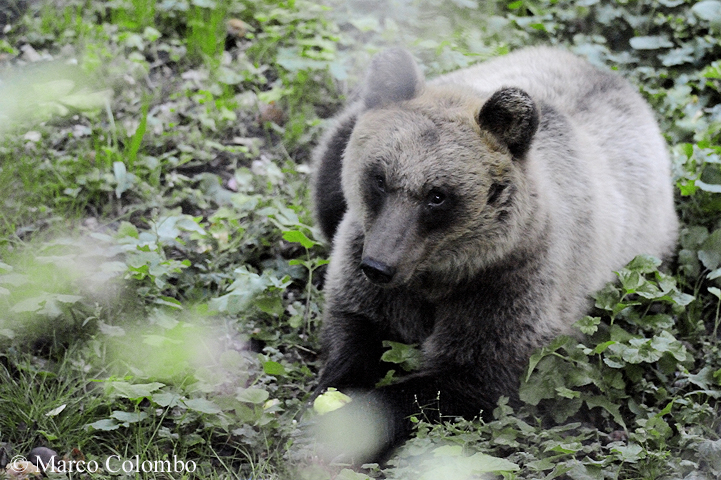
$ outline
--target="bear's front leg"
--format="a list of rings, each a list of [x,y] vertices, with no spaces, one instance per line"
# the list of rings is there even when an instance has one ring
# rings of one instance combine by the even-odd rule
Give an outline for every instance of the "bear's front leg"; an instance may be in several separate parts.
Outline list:
[[[315,397],[329,387],[333,387],[344,390],[368,390],[374,388],[376,383],[383,377],[380,359],[383,353],[382,340],[378,334],[377,328],[369,319],[357,314],[346,314],[341,317],[326,315],[323,340],[324,350],[327,354],[327,359],[314,395]]]

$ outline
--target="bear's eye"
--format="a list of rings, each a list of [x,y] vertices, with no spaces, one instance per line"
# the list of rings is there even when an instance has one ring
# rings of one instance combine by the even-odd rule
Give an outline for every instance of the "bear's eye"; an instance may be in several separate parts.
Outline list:
[[[376,175],[374,181],[375,179],[375,182],[376,188],[382,192],[385,192],[386,185],[385,180],[382,175]]]
[[[437,207],[443,204],[446,199],[446,195],[444,193],[437,190],[433,190],[429,193],[427,202],[429,207]]]

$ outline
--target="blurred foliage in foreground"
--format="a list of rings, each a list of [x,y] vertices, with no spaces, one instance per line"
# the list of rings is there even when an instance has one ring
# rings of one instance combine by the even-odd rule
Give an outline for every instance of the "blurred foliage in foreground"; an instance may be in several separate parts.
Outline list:
[[[721,357],[719,346],[721,288],[721,2],[716,0],[556,1],[475,2],[466,0],[325,1],[217,0],[57,0],[45,3],[10,0],[0,7],[0,385],[0,460],[44,444],[64,455],[104,461],[110,455],[156,459],[177,457],[198,462],[198,478],[471,478],[500,471],[504,478],[647,479],[675,478],[710,479],[721,475]],[[540,43],[560,44],[632,79],[653,106],[670,144],[683,226],[678,259],[670,272],[660,273],[655,259],[640,257],[618,273],[619,282],[596,294],[596,310],[578,323],[587,340],[559,339],[533,357],[522,393],[528,405],[516,413],[501,401],[490,424],[453,420],[432,426],[418,418],[418,434],[386,468],[371,466],[361,472],[313,463],[313,446],[299,441],[296,417],[314,384],[318,367],[317,336],[322,300],[320,286],[328,248],[317,241],[308,206],[309,152],[324,123],[352,92],[370,56],[387,45],[404,44],[420,59],[431,77],[522,46]],[[401,368],[415,357],[411,348],[395,344],[384,358]]]

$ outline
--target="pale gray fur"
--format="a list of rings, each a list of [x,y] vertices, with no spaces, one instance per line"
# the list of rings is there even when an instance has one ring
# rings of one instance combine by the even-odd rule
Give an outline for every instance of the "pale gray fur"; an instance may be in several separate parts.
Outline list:
[[[516,52],[424,83],[415,68],[393,73],[387,59],[410,58],[397,49],[375,61],[368,78],[378,74],[373,68],[383,68],[383,84],[414,86],[413,98],[408,98],[408,88],[370,92],[372,102],[352,104],[316,152],[320,178],[336,181],[348,206],[343,217],[329,210],[323,183],[315,186],[317,217],[327,220],[326,236],[336,231],[326,285],[324,345],[328,359],[318,387],[372,389],[378,373],[381,339],[421,344],[425,358],[422,370],[394,385],[373,390],[381,406],[392,412],[386,448],[400,441],[410,430],[403,420],[418,406],[438,398],[445,414],[473,416],[482,408],[489,413],[499,395],[516,396],[518,379],[532,350],[560,334],[574,333],[571,327],[590,308],[590,295],[615,277],[612,273],[643,252],[667,259],[674,251],[678,228],[666,145],[650,110],[635,88],[615,73],[602,71],[566,51],[537,47]],[[418,214],[429,188],[452,185],[460,206],[448,227],[422,230]],[[504,134],[494,119],[483,118],[483,106],[497,92],[509,92],[501,103],[529,121],[508,125],[521,131]],[[362,260],[370,256],[394,267],[394,277],[385,285],[372,284],[361,272]],[[372,209],[367,190],[369,164],[379,169],[388,181],[382,208]]]
[[[557,271],[566,273],[557,288],[570,298],[577,298],[575,308],[567,308],[561,319],[565,330],[583,314],[587,307],[580,299],[614,279],[613,273],[639,254],[648,253],[663,259],[671,255],[677,239],[678,221],[674,208],[669,155],[653,113],[634,87],[614,73],[600,71],[569,52],[552,48],[538,47],[518,51],[436,79],[432,85],[467,85],[477,91],[480,97],[487,97],[501,87],[515,86],[527,91],[538,103],[551,105],[569,120],[563,126],[570,129],[577,140],[571,168],[554,158],[563,152],[554,147],[554,131],[539,131],[534,143],[537,148],[528,157],[530,171],[527,177],[540,197],[538,215],[549,215],[551,260],[560,267]],[[581,227],[596,232],[579,263],[569,231],[580,227],[570,223],[580,206],[592,213],[589,221],[594,225]],[[591,180],[588,184],[578,184],[579,172],[587,172]]]

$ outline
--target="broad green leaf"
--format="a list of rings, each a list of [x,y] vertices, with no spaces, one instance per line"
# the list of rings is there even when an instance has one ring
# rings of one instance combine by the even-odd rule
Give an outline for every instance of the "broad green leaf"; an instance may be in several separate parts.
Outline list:
[[[437,448],[433,450],[433,456],[439,457],[442,456],[459,457],[463,455],[463,447],[458,445],[446,445]]]
[[[598,326],[601,321],[600,317],[585,316],[581,320],[577,321],[574,325],[581,330],[581,332],[587,335],[592,335],[598,330]]]
[[[78,301],[82,300],[83,297],[75,295],[68,295],[58,294],[54,295],[54,300],[55,300],[62,303],[71,304],[77,303]]]
[[[456,480],[469,478],[480,473],[495,472],[514,472],[521,469],[518,465],[505,459],[494,457],[480,452],[468,457],[463,457],[453,456],[449,457],[441,456],[427,462],[431,468],[422,475],[419,480]]]
[[[0,275],[0,284],[11,285],[16,287],[21,286],[28,283],[31,279],[26,275],[15,273],[8,273],[10,274]]]
[[[610,413],[616,423],[625,429],[626,425],[620,412],[620,406],[612,402],[609,398],[602,396],[584,396],[583,399],[586,403],[589,409],[599,407],[604,409]]]
[[[132,412],[114,411],[111,416],[113,418],[125,424],[135,423],[140,422],[148,418],[148,414],[145,412]]]
[[[268,314],[272,315],[281,316],[285,309],[281,296],[278,294],[267,294],[262,296],[257,297],[253,302],[259,309]]]
[[[196,398],[194,399],[187,399],[182,401],[188,409],[196,411],[207,414],[217,414],[223,411],[214,403],[206,399],[202,398]]]
[[[631,38],[629,42],[632,48],[638,50],[651,50],[674,47],[674,45],[667,37],[662,35],[663,36],[640,36]]]
[[[257,404],[261,404],[265,402],[269,397],[269,392],[263,389],[259,388],[254,388],[250,387],[252,388],[243,389],[238,393],[236,397],[239,401],[249,403]]]
[[[307,237],[302,231],[298,230],[294,230],[290,231],[283,232],[283,239],[289,242],[295,243],[299,243],[305,248],[309,248],[313,247],[317,243]]]
[[[690,10],[700,18],[714,23],[721,22],[721,1],[715,0],[705,0],[692,5],[694,6]]]
[[[630,443],[627,445],[619,445],[612,448],[611,451],[618,454],[620,458],[623,462],[635,463],[642,459],[646,457],[645,451],[643,447],[635,443]]]
[[[334,480],[374,480],[367,475],[355,471],[350,469],[345,468],[338,473],[334,478]]]
[[[104,107],[112,98],[112,90],[108,89],[106,90],[92,91],[85,89],[72,94],[66,95],[58,99],[58,102],[81,111],[89,111],[98,110]]]
[[[313,410],[320,415],[323,415],[327,413],[338,409],[352,401],[351,397],[342,393],[335,388],[331,387],[327,389],[327,391],[320,395],[313,401]]]
[[[579,442],[560,442],[562,443],[551,444],[546,447],[545,451],[552,451],[567,454],[571,453],[575,453],[582,449],[583,445]]]
[[[86,427],[90,427],[93,429],[103,431],[110,431],[117,430],[120,426],[116,420],[111,418],[112,419],[105,419],[97,421],[87,425]]]
[[[273,361],[267,361],[263,363],[263,369],[266,374],[277,376],[281,376],[286,374],[286,370],[285,370],[284,366],[277,362]]]
[[[136,401],[144,398],[148,398],[152,396],[152,392],[156,391],[165,386],[163,383],[155,382],[144,384],[133,384],[126,382],[119,381],[115,382],[107,382],[105,385],[108,392],[114,396],[125,398]]]
[[[641,273],[651,273],[656,271],[662,262],[658,259],[650,255],[639,255],[634,258],[626,267],[627,269],[637,271]]]
[[[158,393],[154,393],[151,397],[152,401],[162,407],[174,407],[180,404],[180,400],[181,398],[179,394],[168,392],[160,392]]]
[[[704,182],[699,179],[695,179],[697,180],[694,180],[694,184],[699,188],[704,191],[712,193],[721,193],[721,185],[717,184],[711,184]]]
[[[119,326],[109,325],[99,320],[98,325],[99,332],[106,336],[116,337],[120,337],[126,334],[125,330]]]
[[[391,349],[384,352],[381,357],[381,361],[398,364],[406,371],[413,371],[419,369],[422,361],[422,355],[416,345],[408,345],[396,342],[388,341],[383,341],[383,346]]]
[[[28,298],[17,303],[11,308],[11,311],[17,313],[36,312],[42,308],[49,297],[46,293],[45,295]]]
[[[716,230],[707,237],[699,247],[698,256],[699,259],[708,270],[713,270],[721,266],[721,229]]]

